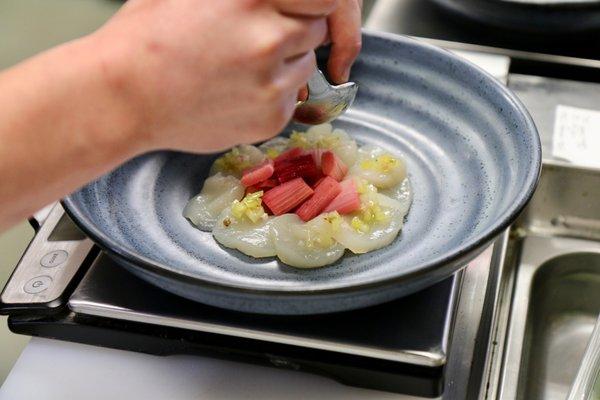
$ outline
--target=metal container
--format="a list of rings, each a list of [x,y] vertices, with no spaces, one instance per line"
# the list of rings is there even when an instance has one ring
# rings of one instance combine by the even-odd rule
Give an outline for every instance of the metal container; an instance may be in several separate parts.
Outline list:
[[[503,280],[505,287],[501,296],[497,334],[493,342],[494,361],[490,366],[490,382],[486,399],[509,400],[565,400],[579,371],[592,381],[596,372],[590,368],[584,357],[600,310],[600,216],[600,170],[585,169],[546,161],[543,168],[540,184],[531,202],[513,227],[507,253]],[[584,400],[599,398],[595,397],[575,397]],[[585,389],[594,384],[586,382]]]
[[[593,400],[600,399],[600,315],[597,320],[596,324],[577,375],[570,392],[567,400]]]

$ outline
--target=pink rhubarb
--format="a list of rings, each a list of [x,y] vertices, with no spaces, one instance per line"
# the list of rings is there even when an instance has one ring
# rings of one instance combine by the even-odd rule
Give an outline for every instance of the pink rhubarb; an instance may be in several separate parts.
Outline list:
[[[274,166],[276,175],[280,183],[283,183],[299,177],[310,183],[317,181],[322,175],[312,156],[307,154],[281,161],[276,161]]]
[[[269,190],[262,196],[263,203],[271,210],[274,215],[281,215],[293,209],[313,194],[314,191],[306,183],[302,178],[295,178]]]
[[[359,195],[353,178],[340,182],[341,189],[340,193],[325,207],[324,212],[329,212],[336,211],[341,214],[349,214],[359,209],[361,204]]]
[[[330,151],[327,151],[322,154],[322,158],[321,165],[323,174],[330,176],[339,182],[342,181],[348,171],[348,168],[338,156],[334,153]]]
[[[334,179],[330,177],[324,177],[319,184],[315,187],[313,195],[297,209],[296,213],[304,222],[311,220],[322,212],[325,208],[341,191],[341,185]]]
[[[245,187],[249,187],[257,184],[270,178],[273,174],[275,170],[273,160],[267,158],[263,163],[251,168],[244,171],[241,180],[242,185]]]

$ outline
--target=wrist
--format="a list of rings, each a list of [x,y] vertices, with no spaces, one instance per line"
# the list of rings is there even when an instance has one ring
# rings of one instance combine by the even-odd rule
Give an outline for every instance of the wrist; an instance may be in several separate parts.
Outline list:
[[[74,50],[80,52],[78,59],[83,63],[79,67],[83,74],[87,74],[85,86],[89,88],[90,98],[97,112],[90,120],[91,125],[101,124],[88,130],[98,146],[109,148],[118,157],[127,159],[147,151],[151,150],[144,132],[141,114],[136,102],[132,85],[133,77],[131,71],[131,66],[127,65],[127,58],[122,56],[125,51],[120,43],[111,43],[105,38],[96,33],[73,42],[73,46],[79,48]]]

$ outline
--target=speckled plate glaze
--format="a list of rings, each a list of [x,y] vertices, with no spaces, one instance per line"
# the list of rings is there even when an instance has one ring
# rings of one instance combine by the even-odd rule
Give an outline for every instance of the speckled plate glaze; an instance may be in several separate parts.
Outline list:
[[[401,36],[365,32],[363,50],[353,70],[351,79],[359,83],[360,87],[354,106],[333,125],[344,128],[360,142],[376,144],[406,158],[414,193],[414,201],[401,234],[390,246],[364,255],[346,254],[340,261],[328,267],[310,270],[293,269],[273,259],[253,259],[237,251],[221,247],[210,234],[197,230],[181,216],[184,205],[201,187],[214,157],[168,152],[151,153],[133,160],[68,197],[63,202],[68,212],[84,231],[119,262],[141,278],[181,296],[215,306],[247,312],[275,314],[313,314],[355,309],[388,301],[413,292],[447,277],[480,253],[517,215],[531,197],[539,177],[541,154],[539,139],[534,124],[523,106],[510,91],[480,69],[441,49]]]

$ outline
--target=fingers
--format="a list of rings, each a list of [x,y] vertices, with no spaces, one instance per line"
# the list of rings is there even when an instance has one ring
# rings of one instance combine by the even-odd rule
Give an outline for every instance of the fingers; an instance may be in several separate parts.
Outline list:
[[[285,25],[288,37],[284,57],[285,58],[295,57],[306,53],[313,50],[321,44],[327,35],[328,26],[325,18],[286,18]]]
[[[328,71],[331,78],[334,82],[340,84],[348,81],[351,66],[361,50],[361,8],[358,0],[340,0],[338,6],[328,18],[329,26],[329,32],[331,43],[331,51],[328,62]]]
[[[311,50],[303,55],[292,59],[287,60],[282,68],[278,78],[279,84],[287,90],[291,90],[292,92],[297,93],[299,89],[306,84],[314,71],[316,63],[314,52]]]
[[[303,85],[299,90],[297,96],[297,101],[306,101],[308,98],[309,92],[308,94],[308,89],[307,85]]]
[[[272,0],[273,5],[281,12],[287,14],[308,17],[316,17],[329,15],[335,9],[338,2],[337,0]]]
[[[314,51],[310,51],[303,55],[289,60],[285,62],[275,80],[266,92],[269,106],[267,116],[271,122],[269,132],[273,134],[280,131],[289,121],[292,117],[297,103],[298,89],[305,84],[314,71],[315,59]]]

